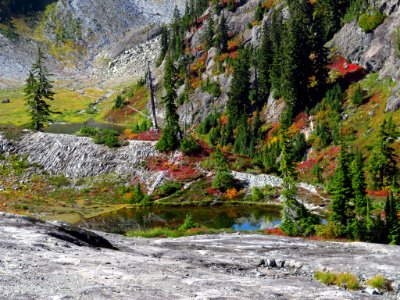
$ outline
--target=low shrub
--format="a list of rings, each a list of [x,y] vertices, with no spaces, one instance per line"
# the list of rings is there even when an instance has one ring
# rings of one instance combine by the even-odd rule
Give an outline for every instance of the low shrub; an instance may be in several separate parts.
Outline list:
[[[359,106],[359,105],[363,104],[364,100],[364,96],[363,92],[360,87],[361,86],[357,86],[357,87],[352,94],[350,98],[351,101],[353,105]]]
[[[202,83],[202,91],[206,92],[212,95],[216,98],[217,98],[221,95],[221,91],[220,87],[218,83],[214,81],[211,81],[210,78],[206,78],[208,79]]]
[[[170,181],[165,183],[158,188],[158,195],[162,197],[167,197],[173,194],[182,189],[183,185],[183,184],[178,182],[174,182]]]
[[[235,180],[232,174],[228,171],[220,171],[222,170],[218,171],[213,181],[212,186],[212,187],[217,189],[221,191],[225,191],[227,190],[235,187]]]
[[[200,227],[194,222],[193,217],[191,214],[187,214],[185,218],[184,222],[179,228],[179,230],[186,230],[198,227]]]
[[[384,13],[380,11],[376,11],[371,14],[367,13],[362,14],[359,19],[358,22],[359,27],[365,32],[367,33],[371,32],[383,22],[385,18],[386,17]]]
[[[194,138],[191,136],[187,138],[185,138],[181,141],[180,150],[186,155],[191,155],[196,154],[200,152],[201,148]]]
[[[60,187],[69,186],[71,183],[70,179],[68,178],[64,175],[57,175],[59,176],[54,176],[49,178],[49,183],[52,185],[56,187]]]

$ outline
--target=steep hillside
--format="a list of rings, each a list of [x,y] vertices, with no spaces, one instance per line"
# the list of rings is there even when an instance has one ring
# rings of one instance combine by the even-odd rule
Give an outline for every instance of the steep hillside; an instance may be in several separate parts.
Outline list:
[[[0,24],[0,67],[1,84],[6,87],[12,82],[20,82],[26,79],[29,69],[34,59],[37,45],[43,47],[50,56],[50,64],[53,75],[69,80],[73,75],[79,78],[101,74],[102,70],[110,68],[110,62],[124,52],[154,38],[160,25],[170,20],[175,5],[182,7],[184,0],[170,1],[143,1],[139,0],[121,1],[59,1],[47,4],[42,12],[36,12],[34,18],[21,15],[11,15],[11,19]],[[147,59],[152,60],[152,56],[147,53]],[[103,82],[103,77],[97,79]],[[142,51],[137,55],[142,55]]]

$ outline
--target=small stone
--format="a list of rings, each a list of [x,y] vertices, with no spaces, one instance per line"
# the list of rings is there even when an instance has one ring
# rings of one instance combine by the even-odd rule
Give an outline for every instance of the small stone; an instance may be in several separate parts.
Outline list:
[[[265,267],[266,266],[265,261],[263,258],[257,266],[258,267]]]
[[[277,266],[275,259],[267,259],[267,266],[271,268],[276,268]]]
[[[6,104],[11,102],[10,99],[3,99],[1,102],[1,103]]]
[[[364,291],[364,292],[369,294],[372,295],[382,295],[382,294],[378,289],[370,287],[367,287]]]
[[[284,268],[285,264],[285,261],[283,260],[278,260],[277,262],[277,266],[280,268]]]

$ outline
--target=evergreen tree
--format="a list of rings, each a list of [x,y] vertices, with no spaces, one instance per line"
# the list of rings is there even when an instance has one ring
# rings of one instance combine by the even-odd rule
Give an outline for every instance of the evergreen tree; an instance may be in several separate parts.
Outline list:
[[[25,102],[29,112],[31,119],[29,126],[31,128],[38,131],[42,130],[47,123],[51,120],[50,116],[52,112],[50,109],[50,104],[46,101],[50,100],[50,101],[54,100],[54,92],[52,91],[53,87],[51,82],[48,78],[49,74],[47,69],[43,65],[43,61],[45,58],[40,48],[38,48],[37,58],[35,63],[33,65],[26,83],[24,91],[25,93]]]
[[[269,95],[271,87],[270,76],[270,69],[272,65],[273,61],[273,44],[271,40],[270,26],[266,26],[263,30],[262,35],[261,42],[257,52],[258,76],[258,86],[259,102],[259,107],[262,108],[262,104],[267,102],[267,99]]]
[[[183,30],[188,31],[190,30],[191,17],[191,13],[190,6],[188,1],[186,1],[185,4],[185,9],[184,16],[182,18],[182,24]]]
[[[226,18],[224,14],[222,14],[219,22],[215,40],[215,44],[219,50],[222,53],[227,51],[228,43],[228,28]]]
[[[387,198],[385,205],[385,227],[387,235],[388,241],[391,244],[396,245],[400,245],[400,225],[399,220],[397,214],[397,202],[394,195],[393,191],[391,191],[389,196]]]
[[[340,27],[340,20],[341,16],[339,8],[339,1],[335,0],[319,0],[316,5],[314,14],[315,18],[314,22],[321,24],[322,30],[322,41],[327,42]]]
[[[350,199],[353,199],[354,197],[352,186],[352,181],[350,177],[348,154],[341,148],[339,155],[339,161],[333,179],[333,184],[332,189],[333,199],[332,199],[330,220],[335,223],[341,225],[343,230],[347,227],[350,216],[350,213],[352,210],[350,206]]]
[[[353,104],[357,106],[363,104],[364,100],[364,95],[362,91],[360,86],[358,85],[356,89],[352,95],[351,98],[352,105]]]
[[[282,11],[279,9],[273,12],[271,28],[269,31],[273,49],[273,54],[272,65],[270,69],[270,81],[272,88],[274,92],[274,97],[279,98],[282,94],[281,80],[282,56],[282,45],[283,23],[283,18]]]
[[[296,199],[297,192],[295,179],[296,173],[295,168],[291,154],[292,152],[290,148],[291,143],[284,130],[283,129],[281,136],[281,147],[280,166],[280,170],[283,180],[283,188],[282,195],[284,199],[284,206],[282,214],[282,218],[281,229],[290,236],[301,235],[310,235],[314,233],[314,226],[319,223],[318,217],[309,213],[303,204]]]
[[[308,105],[307,95],[308,79],[308,75],[310,64],[309,59],[310,53],[309,34],[312,17],[311,5],[309,1],[301,0],[288,0],[290,18],[286,23],[283,42],[282,53],[283,56],[281,68],[281,91],[287,105],[287,114],[286,119],[290,120],[296,112]]]
[[[160,65],[164,59],[168,51],[169,47],[169,37],[168,28],[165,26],[164,25],[161,29],[160,48],[160,55],[158,59],[158,65]]]
[[[247,120],[246,115],[242,115],[238,123],[237,133],[235,138],[234,149],[235,152],[244,155],[248,154],[249,135],[248,132]]]
[[[397,137],[397,133],[396,128],[391,117],[387,122],[385,119],[383,123],[380,127],[376,143],[374,147],[370,156],[369,163],[369,173],[371,182],[374,189],[381,189],[382,187],[390,185],[392,179],[394,175],[396,175],[398,170],[396,164],[395,154],[395,150],[393,149],[392,144]]]
[[[206,50],[208,50],[213,46],[214,32],[214,24],[213,17],[211,16],[209,16],[206,27],[205,32],[204,41],[205,39],[205,46]]]
[[[179,124],[179,117],[177,113],[177,108],[175,102],[177,95],[175,89],[175,72],[173,63],[170,57],[168,56],[165,64],[164,85],[165,91],[165,95],[162,99],[164,103],[166,112],[165,117],[165,126],[162,132],[162,136],[156,146],[157,149],[162,152],[171,151],[178,149],[179,147],[182,136],[181,130]]]
[[[247,115],[250,105],[249,97],[250,89],[251,83],[250,85],[249,59],[248,50],[242,50],[239,54],[238,60],[234,67],[233,79],[232,80],[231,89],[228,94],[229,98],[227,104],[227,114],[228,114],[230,130],[233,130],[236,126],[242,115]]]
[[[354,195],[355,212],[357,216],[365,217],[367,215],[368,207],[368,200],[366,190],[367,186],[366,185],[366,181],[363,169],[364,169],[364,165],[362,156],[361,152],[357,151],[352,162],[351,167],[351,171],[352,187]]]
[[[262,3],[259,3],[256,8],[254,17],[255,21],[259,22],[263,20],[264,12],[263,8],[261,4]]]

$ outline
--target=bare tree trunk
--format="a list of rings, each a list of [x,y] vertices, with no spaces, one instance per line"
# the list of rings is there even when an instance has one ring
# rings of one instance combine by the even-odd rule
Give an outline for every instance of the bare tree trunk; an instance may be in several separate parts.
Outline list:
[[[152,120],[154,129],[158,130],[158,126],[156,116],[155,98],[154,93],[155,95],[153,83],[153,79],[150,66],[150,61],[148,61],[147,81],[147,83],[150,89],[150,97],[152,114]]]

